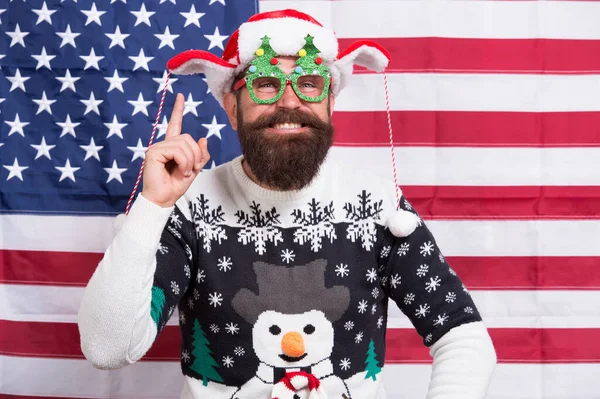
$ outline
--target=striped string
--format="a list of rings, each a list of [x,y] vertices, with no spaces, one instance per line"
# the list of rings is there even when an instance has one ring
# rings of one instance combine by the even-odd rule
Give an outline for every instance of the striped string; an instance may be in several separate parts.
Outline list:
[[[400,195],[399,186],[397,178],[397,171],[395,155],[391,118],[388,87],[387,76],[385,69],[383,72],[384,80],[386,107],[387,116],[389,132],[390,145],[392,158],[393,175],[395,187],[398,210],[400,207]]]
[[[156,131],[160,118],[167,90],[171,72],[167,70],[167,74],[165,82],[156,118],[148,145],[148,149],[153,143]],[[139,184],[141,180],[142,175],[145,164],[145,157],[144,157],[133,189],[127,204],[125,214],[128,215],[131,205]]]

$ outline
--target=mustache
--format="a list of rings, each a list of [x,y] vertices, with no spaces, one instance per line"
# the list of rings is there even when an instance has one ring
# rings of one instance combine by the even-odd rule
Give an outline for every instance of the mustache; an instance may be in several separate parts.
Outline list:
[[[279,108],[274,113],[267,115],[262,115],[255,120],[254,122],[250,123],[252,129],[264,129],[270,127],[272,127],[277,124],[292,123],[300,124],[304,127],[313,127],[317,129],[324,129],[328,127],[328,123],[327,123],[316,116],[294,109],[287,109]]]

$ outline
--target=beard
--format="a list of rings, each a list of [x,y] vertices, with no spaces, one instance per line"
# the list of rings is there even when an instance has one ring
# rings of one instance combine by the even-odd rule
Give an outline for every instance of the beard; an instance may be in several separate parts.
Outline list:
[[[309,185],[317,174],[333,142],[334,130],[330,117],[327,122],[323,121],[316,116],[293,109],[278,108],[273,114],[261,116],[252,122],[244,122],[238,106],[238,132],[242,153],[251,170],[261,184],[280,190],[299,190]],[[265,130],[274,125],[287,122],[301,124],[308,132],[285,134],[270,133]]]

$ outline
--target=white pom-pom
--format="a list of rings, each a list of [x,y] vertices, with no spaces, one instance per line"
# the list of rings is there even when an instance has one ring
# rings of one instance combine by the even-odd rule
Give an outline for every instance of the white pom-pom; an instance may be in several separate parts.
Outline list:
[[[415,230],[419,223],[419,218],[414,214],[410,212],[401,209],[392,213],[389,217],[387,225],[392,234],[397,237],[405,237],[411,234]]]
[[[126,220],[127,215],[123,213],[118,215],[117,216],[114,221],[114,229],[115,235],[120,231]]]

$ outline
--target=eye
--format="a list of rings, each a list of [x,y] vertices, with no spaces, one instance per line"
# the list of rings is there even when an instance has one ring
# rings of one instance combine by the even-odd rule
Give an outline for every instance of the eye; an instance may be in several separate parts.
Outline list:
[[[310,334],[314,333],[315,329],[315,327],[313,325],[309,324],[304,327],[304,331],[305,333],[310,335]]]
[[[277,335],[281,333],[281,329],[280,327],[276,325],[272,325],[269,329],[269,332],[273,335]]]

